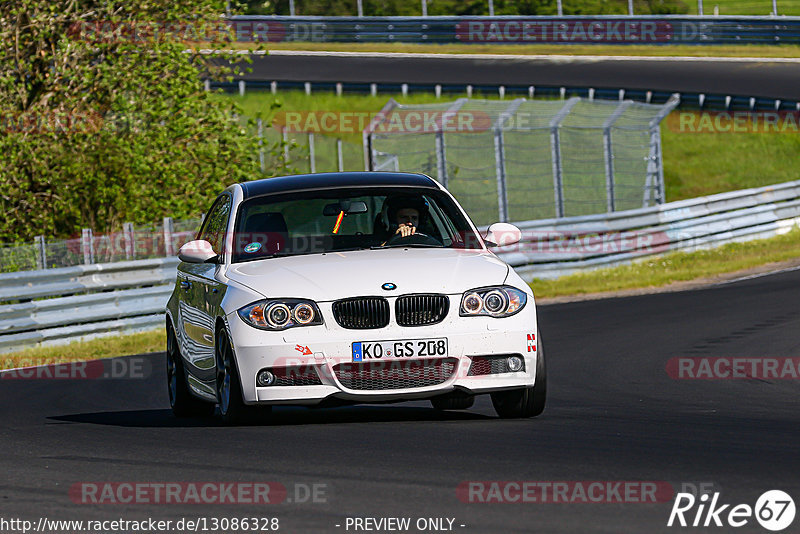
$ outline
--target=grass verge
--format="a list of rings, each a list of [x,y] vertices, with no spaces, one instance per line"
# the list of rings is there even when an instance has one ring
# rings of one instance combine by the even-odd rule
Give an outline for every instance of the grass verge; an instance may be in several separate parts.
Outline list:
[[[715,57],[786,57],[793,58],[800,57],[800,45],[589,45],[575,44],[569,45],[547,44],[439,44],[387,43],[331,43],[289,42],[287,43],[269,43],[263,47],[269,50],[291,50],[347,52],[383,52],[439,54],[500,54],[523,55],[577,55],[600,56],[655,56],[659,57],[674,56]],[[254,43],[235,43],[232,48],[243,49],[258,48]]]
[[[633,289],[641,289],[662,287],[675,282],[691,281],[800,257],[800,229],[796,228],[777,237],[741,243],[731,243],[715,249],[692,252],[676,252],[649,258],[632,264],[574,274],[554,280],[535,280],[530,284],[538,298],[578,295]]]
[[[163,351],[166,343],[166,336],[163,329],[138,333],[106,337],[83,341],[78,341],[63,345],[39,347],[11,353],[0,354],[0,369],[6,369],[74,362]]]

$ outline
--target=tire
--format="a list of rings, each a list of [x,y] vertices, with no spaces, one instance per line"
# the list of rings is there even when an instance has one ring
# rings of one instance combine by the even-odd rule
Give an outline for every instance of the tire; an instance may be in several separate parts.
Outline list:
[[[166,363],[168,393],[172,411],[175,416],[180,418],[195,417],[206,417],[212,415],[214,411],[214,404],[199,399],[192,394],[188,386],[186,372],[172,325],[167,325],[167,332]]]
[[[463,410],[468,409],[473,406],[475,400],[474,395],[469,395],[462,392],[454,392],[447,394],[430,399],[434,409],[442,411],[447,410]]]
[[[544,410],[546,402],[547,383],[546,368],[543,346],[539,333],[537,331],[537,343],[538,347],[537,354],[535,386],[506,391],[491,393],[492,402],[499,417],[504,418],[527,418],[539,416]]]
[[[249,406],[244,403],[240,379],[229,337],[223,329],[218,335],[215,347],[217,366],[217,377],[216,384],[219,412],[224,423],[233,425],[253,423],[258,421],[260,417],[269,413],[272,407]]]

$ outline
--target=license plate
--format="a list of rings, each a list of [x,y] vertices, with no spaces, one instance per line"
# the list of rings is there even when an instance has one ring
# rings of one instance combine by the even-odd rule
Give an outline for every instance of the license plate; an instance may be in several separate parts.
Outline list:
[[[408,359],[434,357],[446,357],[448,353],[447,338],[436,338],[432,339],[406,340],[372,341],[352,342],[352,362],[360,362],[391,359]]]

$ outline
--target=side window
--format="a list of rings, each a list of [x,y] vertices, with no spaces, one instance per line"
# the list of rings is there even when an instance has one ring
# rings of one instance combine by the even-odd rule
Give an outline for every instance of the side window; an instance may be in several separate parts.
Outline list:
[[[221,255],[223,250],[225,234],[231,209],[231,198],[227,195],[222,195],[217,199],[207,217],[200,234],[199,239],[208,241],[216,254]]]

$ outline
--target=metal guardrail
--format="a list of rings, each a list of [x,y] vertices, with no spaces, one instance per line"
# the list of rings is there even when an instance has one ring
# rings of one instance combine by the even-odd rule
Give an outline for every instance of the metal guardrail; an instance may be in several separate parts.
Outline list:
[[[176,276],[177,258],[164,258],[124,262],[86,265],[46,270],[17,272],[0,274],[0,353],[46,344],[60,343],[81,338],[85,339],[120,332],[133,332],[156,328],[163,324],[164,307]]]
[[[358,17],[270,16],[243,15],[231,17],[230,23],[238,41],[286,42],[388,42],[425,43],[536,44],[540,43],[559,44],[787,44],[800,42],[800,17],[651,15],[643,16],[613,15],[548,17],[544,16],[448,17]]]
[[[800,224],[800,181],[726,193],[670,203],[652,207],[605,214],[518,223],[524,237],[518,245],[498,249],[497,253],[528,281],[538,278],[550,279],[589,269],[618,265],[668,252],[681,250],[688,251],[714,247],[727,243],[774,236]]]
[[[773,236],[800,225],[800,181],[726,193],[645,208],[596,215],[520,222],[523,238],[519,244],[497,250],[498,254],[528,281],[537,278],[553,278],[579,271],[622,264],[672,251],[710,248],[726,243]],[[40,345],[61,343],[76,339],[159,328],[163,325],[164,307],[171,292],[178,262],[175,257],[0,274],[0,353]]]

